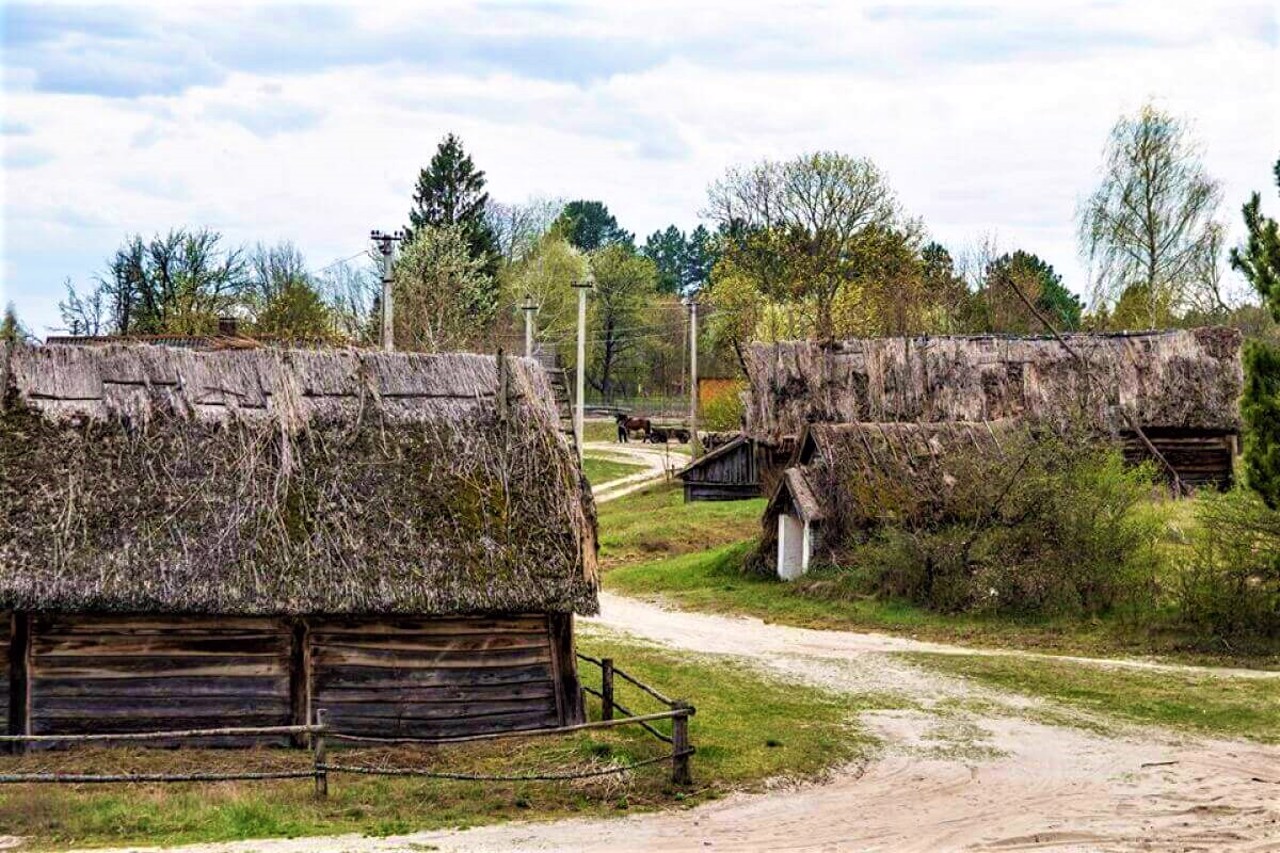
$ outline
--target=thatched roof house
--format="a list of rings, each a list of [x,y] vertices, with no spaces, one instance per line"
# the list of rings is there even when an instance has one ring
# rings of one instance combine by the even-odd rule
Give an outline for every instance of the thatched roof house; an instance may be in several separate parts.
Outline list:
[[[885,513],[899,510],[921,496],[941,494],[976,457],[1002,458],[1027,430],[1018,421],[1006,420],[984,422],[814,424],[805,428],[789,466],[783,471],[764,511],[762,546],[766,553],[776,551],[776,569],[781,578],[792,579],[806,572],[814,557],[829,556],[841,543],[849,527],[868,528],[892,518]]]
[[[95,726],[110,730],[234,717],[247,723],[309,718],[312,709],[329,706],[335,724],[362,731],[441,734],[564,723],[581,717],[572,646],[572,614],[597,611],[594,508],[541,370],[531,361],[480,356],[264,349],[207,352],[142,345],[6,347],[0,360],[4,406],[0,421],[0,612],[11,614],[15,645],[10,726],[40,732]],[[156,677],[192,693],[191,678],[207,681],[189,702],[156,691]]]

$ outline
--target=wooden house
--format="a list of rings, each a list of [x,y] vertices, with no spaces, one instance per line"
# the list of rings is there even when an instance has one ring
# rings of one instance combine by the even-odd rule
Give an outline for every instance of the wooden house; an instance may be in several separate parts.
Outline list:
[[[108,344],[99,346],[6,346],[0,354],[0,636],[7,666],[0,668],[0,724],[11,733],[61,734],[302,723],[323,708],[335,729],[357,734],[441,737],[572,724],[584,718],[574,653],[573,618],[598,610],[594,506],[571,447],[558,428],[558,414],[544,374],[532,361],[464,354],[431,355],[265,349],[213,351]]]

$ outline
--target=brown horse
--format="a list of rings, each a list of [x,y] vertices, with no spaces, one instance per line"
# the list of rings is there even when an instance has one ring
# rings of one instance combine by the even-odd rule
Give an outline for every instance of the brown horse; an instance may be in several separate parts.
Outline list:
[[[615,417],[617,425],[619,443],[629,442],[631,432],[640,432],[643,438],[648,438],[652,430],[651,421],[647,418],[629,416],[625,413],[618,412]]]

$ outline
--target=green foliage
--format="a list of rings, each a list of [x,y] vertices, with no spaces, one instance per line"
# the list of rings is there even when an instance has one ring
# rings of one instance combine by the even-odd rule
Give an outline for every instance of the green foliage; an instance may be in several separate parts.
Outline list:
[[[401,349],[434,352],[462,349],[480,338],[493,318],[497,302],[493,279],[485,272],[483,260],[472,255],[464,229],[457,225],[420,228],[402,250],[396,263],[394,275],[394,317],[396,346]]]
[[[682,294],[697,291],[708,281],[718,253],[716,241],[705,227],[700,225],[687,235],[673,224],[664,230],[653,232],[639,252],[654,261],[657,272],[657,283],[659,291],[670,294]]]
[[[1016,294],[1015,286],[1058,331],[1080,329],[1084,304],[1063,285],[1061,277],[1052,266],[1034,254],[1019,250],[1003,255],[988,264],[978,299],[985,323],[984,331],[1026,334],[1048,332],[1044,325]]]
[[[0,323],[0,343],[8,342],[13,343],[23,342],[32,337],[18,318],[14,305],[10,302],[6,304]]]
[[[702,405],[699,424],[701,428],[714,431],[736,431],[742,428],[745,409],[741,395],[744,387],[742,383],[735,383],[732,387],[713,396]]]
[[[1280,321],[1280,226],[1275,219],[1264,216],[1261,212],[1261,202],[1259,194],[1255,192],[1242,210],[1248,236],[1244,247],[1231,249],[1231,265],[1247,278],[1277,321]],[[1277,187],[1280,188],[1280,160],[1276,161],[1274,171]]]
[[[287,284],[266,302],[253,325],[255,332],[281,339],[314,342],[331,340],[334,336],[333,321],[330,311],[318,292],[305,281],[295,281]]]
[[[969,611],[1044,615],[1105,613],[1120,605],[1143,606],[1152,601],[1155,565],[1156,522],[1134,510],[1152,487],[1150,470],[1126,468],[1119,450],[1098,451],[1085,440],[1044,436],[1007,443],[1004,457],[977,453],[953,460],[949,484],[939,493],[925,493],[895,476],[871,477],[858,491],[875,508],[858,517],[885,519],[869,530],[853,532],[836,559],[867,593],[906,600],[942,612]]]
[[[1280,347],[1261,341],[1247,341],[1244,352],[1245,386],[1241,402],[1241,411],[1245,429],[1244,458],[1247,483],[1272,509],[1280,509]]]
[[[645,309],[656,291],[656,271],[652,261],[635,253],[629,245],[622,243],[611,243],[591,253],[590,263],[595,282],[594,290],[589,297],[589,325],[594,345],[590,348],[587,378],[593,388],[605,395],[612,393],[618,380],[618,374],[639,356],[644,338],[637,333],[637,327],[642,326]]]
[[[1198,527],[1191,552],[1183,564],[1178,593],[1179,612],[1187,623],[1232,650],[1246,647],[1261,640],[1280,638],[1280,513],[1247,491],[1239,490],[1223,495],[1205,494],[1198,499]]]
[[[1205,171],[1187,123],[1148,104],[1137,115],[1121,117],[1113,127],[1105,153],[1102,182],[1080,211],[1080,239],[1082,252],[1093,266],[1096,288],[1093,301],[1102,309],[1111,309],[1110,323],[1123,328],[1159,327],[1172,324],[1183,310],[1201,300],[1196,292],[1207,286],[1205,269],[1215,264],[1220,235],[1215,217],[1221,194],[1220,187]]]
[[[566,204],[551,229],[582,252],[592,252],[615,244],[634,249],[634,235],[620,227],[615,216],[610,213],[606,205],[599,201],[577,200]]]
[[[486,180],[484,171],[476,169],[471,157],[465,151],[459,138],[451,132],[440,142],[428,168],[420,171],[414,195],[414,205],[410,212],[410,233],[429,227],[457,226],[464,239],[471,257],[480,262],[480,269],[491,276],[496,273],[499,256],[497,238],[486,215],[489,195],[485,190]]]
[[[539,339],[565,338],[575,333],[576,325],[577,297],[573,284],[583,280],[589,268],[588,259],[567,241],[553,234],[547,234],[541,238],[531,252],[508,268],[503,279],[506,292],[503,298],[508,305],[519,306],[525,295],[529,295],[537,306],[534,317],[536,332]],[[519,331],[523,332],[523,319],[521,315]]]

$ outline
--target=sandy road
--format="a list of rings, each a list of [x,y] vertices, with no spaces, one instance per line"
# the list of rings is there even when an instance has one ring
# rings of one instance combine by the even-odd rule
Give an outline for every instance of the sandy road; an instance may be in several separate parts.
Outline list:
[[[611,501],[640,490],[655,482],[665,480],[671,471],[678,470],[688,464],[689,456],[671,450],[662,445],[645,444],[640,442],[617,443],[611,442],[584,442],[584,452],[597,456],[612,458],[645,466],[642,470],[628,476],[593,486],[593,497],[597,504]]]
[[[879,753],[864,766],[845,768],[827,782],[739,795],[695,808],[608,820],[586,819],[544,824],[509,824],[458,832],[435,832],[385,839],[346,837],[208,845],[188,850],[287,853],[306,851],[622,851],[659,850],[926,851],[949,850],[1216,850],[1280,851],[1280,747],[1182,737],[1143,728],[1112,737],[1034,721],[1036,702],[984,691],[904,662],[895,652],[956,648],[856,633],[811,631],[740,619],[664,610],[646,603],[605,595],[602,618],[584,623],[584,631],[607,629],[696,653],[738,656],[779,675],[847,693],[896,693],[921,703],[920,710],[868,712],[861,719],[884,743]],[[933,707],[939,699],[983,699],[967,712]]]

